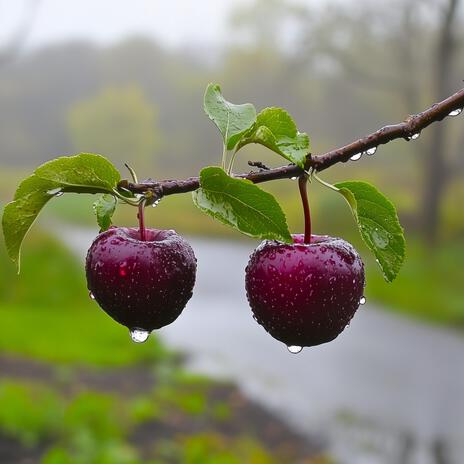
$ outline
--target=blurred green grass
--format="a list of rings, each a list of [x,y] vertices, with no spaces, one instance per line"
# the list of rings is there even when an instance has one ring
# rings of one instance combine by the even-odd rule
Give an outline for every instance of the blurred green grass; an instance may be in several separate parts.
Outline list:
[[[205,464],[209,463],[234,464],[277,464],[277,460],[253,439],[245,437],[231,438],[216,432],[195,432],[187,434],[174,434],[169,440],[153,437],[153,448],[149,454],[154,457],[148,460],[140,458],[142,453],[129,443],[129,438],[143,422],[137,416],[137,404],[132,401],[125,401],[120,395],[85,391],[69,396],[38,382],[20,382],[9,380],[0,381],[0,430],[9,437],[17,439],[25,447],[37,446],[41,443],[54,443],[42,455],[41,464],[135,464],[144,462],[146,464]],[[153,395],[147,395],[143,400],[154,409],[159,404]],[[175,384],[171,384],[173,393],[177,391]]]

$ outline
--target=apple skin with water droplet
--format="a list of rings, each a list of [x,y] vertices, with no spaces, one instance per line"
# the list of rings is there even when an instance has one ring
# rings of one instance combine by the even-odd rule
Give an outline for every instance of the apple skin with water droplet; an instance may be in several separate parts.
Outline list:
[[[310,244],[304,244],[304,235],[293,235],[294,244],[288,244],[276,241],[264,241],[252,254],[246,269],[246,287],[247,297],[255,318],[273,337],[291,347],[314,346],[328,342],[336,338],[350,322],[359,306],[363,293],[365,281],[364,265],[359,255],[351,244],[341,239],[324,236],[312,235]]]
[[[86,261],[86,272],[88,289],[105,312],[118,322],[129,328],[150,331],[160,328],[173,322],[179,316],[192,295],[196,274],[196,260],[193,250],[189,244],[173,230],[146,229],[146,240],[141,242],[139,229],[113,227],[97,236],[88,251]]]

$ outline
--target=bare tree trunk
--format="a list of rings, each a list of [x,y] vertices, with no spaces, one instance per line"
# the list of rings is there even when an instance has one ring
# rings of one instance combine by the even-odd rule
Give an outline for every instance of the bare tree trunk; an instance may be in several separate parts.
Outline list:
[[[431,132],[431,140],[425,163],[424,192],[422,196],[422,220],[425,237],[429,243],[436,243],[439,232],[439,220],[441,201],[447,183],[446,152],[446,125],[436,125]],[[443,16],[435,57],[435,88],[434,92],[437,100],[446,94],[450,89],[449,77],[453,67],[453,60],[455,47],[453,29],[460,0],[449,0]]]
[[[446,444],[445,442],[437,438],[434,442],[432,448],[433,455],[435,460],[436,464],[450,464],[450,460],[448,456]]]

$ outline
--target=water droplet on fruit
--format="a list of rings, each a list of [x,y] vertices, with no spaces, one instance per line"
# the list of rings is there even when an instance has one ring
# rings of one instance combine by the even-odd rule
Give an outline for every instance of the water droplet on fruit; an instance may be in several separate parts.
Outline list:
[[[124,261],[119,267],[119,274],[121,277],[125,277],[127,274],[127,263]]]
[[[362,296],[359,302],[361,304],[359,305],[364,305],[366,302],[366,298],[363,296]]]
[[[133,342],[137,343],[141,343],[145,342],[148,338],[150,334],[150,332],[142,329],[133,329],[131,330],[130,331],[130,335]]]
[[[455,110],[454,110],[449,113],[449,116],[453,116],[451,117],[457,116],[462,112],[463,108],[459,108]]]
[[[58,197],[64,194],[64,193],[59,186],[58,188],[52,189],[47,191],[47,194]]]
[[[303,348],[304,347],[293,345],[289,346],[287,346],[288,351],[293,354],[297,354],[301,352]]]
[[[377,147],[374,147],[367,149],[365,153],[370,156],[374,155],[376,153],[377,149]]]
[[[349,160],[356,161],[358,160],[361,159],[362,155],[362,153],[357,153],[349,158],[351,159]]]
[[[94,294],[90,291],[89,290],[89,295],[90,299],[95,300],[95,298]]]

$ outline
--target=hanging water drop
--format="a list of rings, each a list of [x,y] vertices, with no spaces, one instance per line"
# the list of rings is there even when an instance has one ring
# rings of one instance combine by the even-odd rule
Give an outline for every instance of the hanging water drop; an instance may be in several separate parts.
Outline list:
[[[301,352],[303,348],[304,347],[293,345],[289,346],[287,346],[288,351],[293,354],[297,354]]]
[[[367,149],[365,153],[370,156],[374,155],[376,153],[377,149],[377,147],[374,147]]]
[[[462,112],[463,108],[459,108],[455,110],[454,110],[449,113],[450,114],[448,115],[452,117],[457,116]]]
[[[361,304],[359,305],[364,305],[366,302],[366,298],[363,296],[362,296],[359,303]]]
[[[150,332],[142,329],[133,329],[131,330],[130,331],[130,335],[133,342],[137,343],[141,343],[145,342],[148,338],[150,334]]]
[[[89,290],[89,295],[90,299],[95,300],[95,298],[94,294],[90,291]]]
[[[160,202],[159,198],[158,200],[157,200],[152,203],[152,207],[155,208]]]
[[[57,187],[59,188],[52,189],[47,191],[47,194],[58,197],[64,194],[64,193],[61,189],[61,187]]]
[[[361,159],[362,155],[362,153],[357,153],[349,158],[351,159],[349,160],[356,161],[358,160]]]
[[[291,177],[292,182],[293,181],[296,181],[297,179],[297,177]]]

